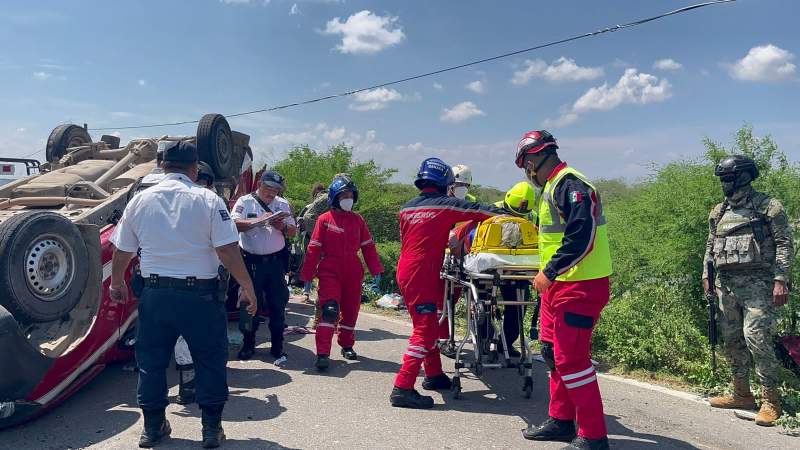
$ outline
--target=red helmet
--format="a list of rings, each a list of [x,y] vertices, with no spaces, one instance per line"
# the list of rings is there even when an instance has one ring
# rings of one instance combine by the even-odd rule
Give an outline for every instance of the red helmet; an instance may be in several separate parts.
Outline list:
[[[529,154],[536,154],[547,148],[559,149],[559,148],[554,137],[550,133],[545,130],[538,131],[534,130],[526,133],[519,142],[516,157],[516,164],[519,168],[523,168],[524,157]]]

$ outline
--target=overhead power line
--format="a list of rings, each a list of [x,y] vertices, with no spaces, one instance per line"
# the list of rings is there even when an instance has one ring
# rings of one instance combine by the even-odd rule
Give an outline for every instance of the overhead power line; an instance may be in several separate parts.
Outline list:
[[[619,25],[615,25],[594,31],[498,55],[407,77],[399,79],[326,96],[269,107],[224,115],[229,118],[281,110],[353,95],[358,93],[403,83],[489,62],[514,56],[565,43],[634,27],[670,16],[713,5],[733,2],[736,0],[715,0],[684,7],[654,16]],[[121,130],[176,126],[198,123],[200,120],[186,120],[188,121],[171,122],[143,125],[113,127],[91,128],[91,131]]]

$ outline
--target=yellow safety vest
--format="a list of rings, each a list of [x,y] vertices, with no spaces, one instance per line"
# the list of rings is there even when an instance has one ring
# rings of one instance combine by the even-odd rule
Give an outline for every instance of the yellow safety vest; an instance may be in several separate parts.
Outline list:
[[[539,247],[542,269],[546,266],[560,247],[562,246],[566,225],[559,212],[558,207],[554,199],[556,188],[566,175],[572,175],[585,183],[596,193],[596,189],[583,174],[568,166],[563,169],[551,180],[546,183],[543,189],[543,199],[540,203],[539,212]],[[592,249],[580,262],[565,273],[557,277],[557,281],[566,281],[570,282],[597,279],[609,276],[612,272],[612,266],[608,241],[606,220],[601,202],[598,195],[599,216],[597,220],[597,227]]]

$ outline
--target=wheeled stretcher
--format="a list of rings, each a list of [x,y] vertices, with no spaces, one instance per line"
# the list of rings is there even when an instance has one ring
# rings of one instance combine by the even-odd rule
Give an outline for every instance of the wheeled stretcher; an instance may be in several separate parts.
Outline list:
[[[516,368],[523,381],[522,389],[526,398],[530,398],[533,390],[532,364],[533,358],[530,349],[530,340],[536,338],[536,325],[538,321],[538,302],[524,291],[531,287],[519,281],[532,281],[539,271],[539,258],[535,225],[518,218],[505,217],[492,219],[481,224],[477,229],[471,252],[461,257],[451,253],[447,253],[440,276],[445,282],[444,310],[440,316],[440,324],[449,323],[449,338],[440,341],[440,345],[455,354],[455,370],[452,391],[454,398],[459,398],[461,390],[460,377],[464,371],[470,370],[479,378],[485,369]],[[510,357],[508,350],[511,344],[506,341],[499,310],[508,306],[533,307],[534,316],[530,331],[524,328],[525,313],[517,314],[520,339],[520,357]],[[500,222],[515,222],[522,235],[517,237],[515,247],[502,246],[509,241],[501,239],[502,226]],[[456,337],[456,306],[460,296],[464,299],[466,314],[466,329],[460,338]],[[514,288],[515,298],[503,298],[500,290],[507,286],[506,292]],[[463,351],[468,342],[473,351],[465,356]]]

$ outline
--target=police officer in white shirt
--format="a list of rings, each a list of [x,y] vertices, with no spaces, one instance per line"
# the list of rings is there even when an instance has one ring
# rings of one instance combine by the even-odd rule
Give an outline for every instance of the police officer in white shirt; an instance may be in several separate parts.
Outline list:
[[[211,191],[194,184],[198,169],[197,149],[193,144],[183,141],[161,142],[165,178],[156,185],[135,195],[128,204],[111,240],[115,247],[112,263],[110,295],[115,302],[126,302],[130,292],[125,282],[126,269],[139,248],[143,287],[139,296],[136,354],[139,370],[138,403],[143,412],[145,425],[139,443],[142,448],[152,447],[172,431],[164,416],[167,399],[166,369],[169,364],[177,338],[180,334],[185,338],[193,356],[196,373],[196,399],[202,411],[203,448],[216,448],[224,437],[221,425],[221,414],[228,395],[226,373],[227,351],[227,316],[220,293],[220,260],[243,288],[239,303],[249,303],[251,315],[256,312],[255,293],[237,245],[238,235],[223,200]]]
[[[239,243],[250,275],[254,281],[259,309],[267,309],[269,313],[269,327],[271,338],[271,355],[278,361],[286,357],[283,346],[283,333],[285,325],[285,310],[289,295],[286,279],[286,264],[284,252],[286,245],[286,238],[296,235],[296,228],[289,203],[283,198],[279,196],[285,188],[284,178],[276,171],[267,171],[262,175],[260,185],[256,192],[239,198],[235,204],[231,215],[240,234]],[[255,351],[255,334],[258,328],[259,320],[253,320],[252,330],[241,329],[244,336],[243,344],[238,356],[241,360],[251,359]]]

